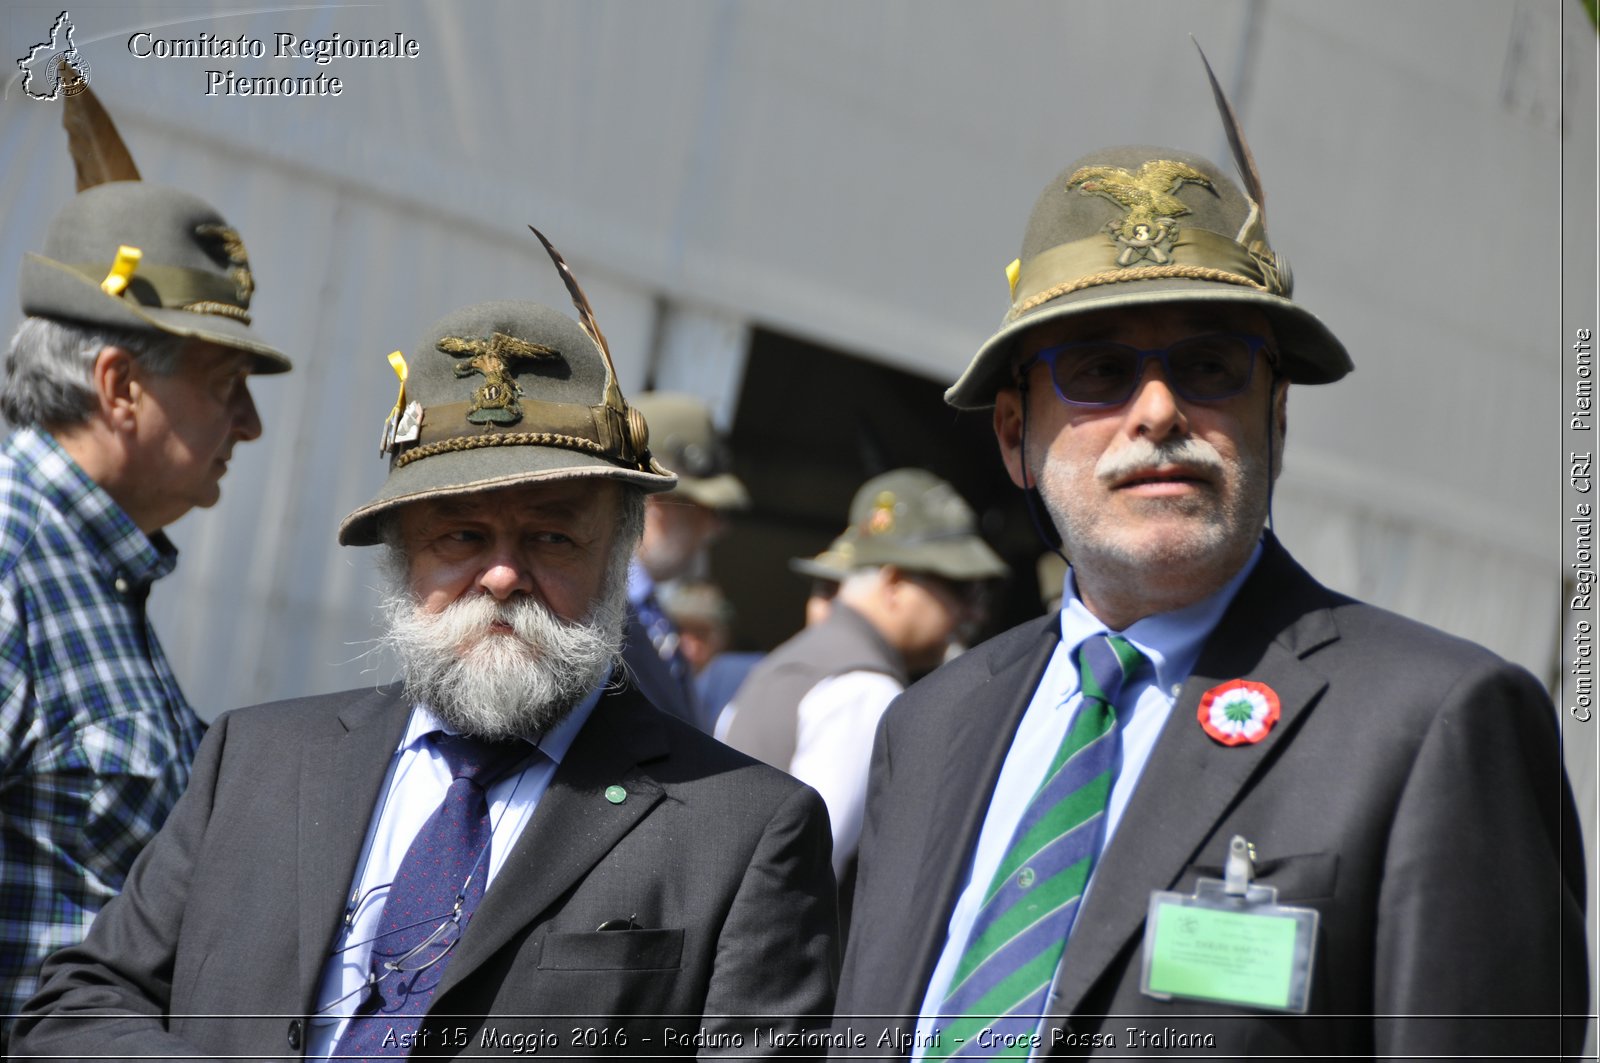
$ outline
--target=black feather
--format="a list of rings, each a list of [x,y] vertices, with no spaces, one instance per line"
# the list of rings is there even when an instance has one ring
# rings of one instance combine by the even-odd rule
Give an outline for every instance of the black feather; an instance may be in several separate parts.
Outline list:
[[[1257,168],[1236,115],[1197,40],[1191,35],[1205,68],[1228,141],[1247,193],[1256,204],[1264,210],[1264,191]]]
[[[608,345],[599,328],[592,307],[568,264],[549,240],[536,228],[530,224],[529,229],[541,242],[551,258],[570,294],[579,315],[581,325],[601,349],[610,368],[611,360]]]

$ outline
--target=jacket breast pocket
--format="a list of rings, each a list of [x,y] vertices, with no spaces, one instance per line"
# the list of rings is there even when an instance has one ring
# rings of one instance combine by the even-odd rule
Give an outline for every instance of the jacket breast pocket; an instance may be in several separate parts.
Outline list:
[[[545,937],[538,966],[540,970],[676,970],[681,964],[684,929],[640,929],[615,931],[551,933]]]

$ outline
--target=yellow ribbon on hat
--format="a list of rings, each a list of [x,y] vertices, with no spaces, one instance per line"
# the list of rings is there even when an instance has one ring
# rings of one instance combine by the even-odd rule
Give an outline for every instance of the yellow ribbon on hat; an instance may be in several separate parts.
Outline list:
[[[405,401],[405,391],[408,374],[408,367],[402,351],[397,350],[390,353],[387,357],[389,363],[398,377],[399,383],[399,390],[395,404],[390,416],[397,422],[403,412]]]
[[[125,245],[120,245],[110,270],[100,285],[103,291],[114,297],[120,297],[127,287],[142,258],[142,252],[139,248]]]
[[[388,454],[395,446],[395,437],[404,412],[406,383],[408,376],[408,369],[403,353],[397,350],[388,355],[388,361],[399,379],[399,390],[394,407],[387,416],[384,423],[380,446],[380,454]]]

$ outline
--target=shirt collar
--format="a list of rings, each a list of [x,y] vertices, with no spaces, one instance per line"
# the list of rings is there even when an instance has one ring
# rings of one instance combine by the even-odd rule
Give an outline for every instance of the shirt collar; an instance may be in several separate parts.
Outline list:
[[[1132,644],[1154,665],[1157,686],[1166,691],[1183,682],[1192,671],[1204,643],[1259,560],[1264,546],[1259,541],[1245,564],[1225,585],[1202,600],[1179,610],[1144,617],[1119,633]],[[1109,629],[1086,608],[1077,595],[1074,575],[1070,567],[1065,579],[1061,626],[1062,646],[1074,649],[1086,639],[1096,634],[1108,633]]]
[[[604,690],[603,683],[593,688],[577,706],[547,733],[535,739],[526,740],[538,748],[558,766],[596,706]],[[428,734],[437,731],[456,734],[425,705],[418,702],[414,707],[400,745],[402,750],[418,745]]]
[[[5,444],[21,472],[38,488],[45,501],[74,522],[89,545],[103,574],[125,578],[134,586],[146,585],[170,573],[176,565],[177,550],[162,532],[146,536],[103,487],[90,478],[51,434],[31,426],[15,431]]]

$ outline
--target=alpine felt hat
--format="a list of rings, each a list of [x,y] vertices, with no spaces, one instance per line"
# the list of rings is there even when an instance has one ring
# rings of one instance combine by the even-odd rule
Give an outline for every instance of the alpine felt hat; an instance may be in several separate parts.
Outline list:
[[[974,512],[949,483],[924,469],[908,468],[893,470],[870,479],[859,488],[852,502],[850,527],[841,539],[850,544],[849,561],[856,567],[889,565],[959,581],[1001,578],[1009,572],[1008,566],[979,536]]]
[[[695,503],[717,511],[748,508],[750,501],[746,488],[731,471],[731,459],[727,448],[714,429],[709,410],[701,400],[691,395],[671,392],[645,392],[635,397],[633,404],[645,417],[651,429],[652,450],[658,461],[679,478],[675,493]]]
[[[390,457],[389,477],[375,497],[345,518],[338,531],[341,545],[373,545],[379,541],[381,516],[411,502],[533,483],[592,478],[626,482],[649,492],[671,490],[677,480],[651,457],[646,419],[623,400],[608,356],[587,329],[556,310],[530,302],[504,301],[472,305],[448,314],[427,329],[409,357],[389,356],[401,378],[401,392],[385,426],[382,448]]]
[[[1292,277],[1286,260],[1270,246],[1260,205],[1209,160],[1188,153],[1157,147],[1116,147],[1079,158],[1046,186],[1030,215],[1019,259],[1006,271],[1011,284],[1011,304],[997,332],[980,349],[944,399],[962,410],[992,407],[996,390],[1012,382],[1012,364],[1019,335],[1046,322],[1112,308],[1192,302],[1230,303],[1257,307],[1269,319],[1280,356],[1279,373],[1293,383],[1317,384],[1335,381],[1354,368],[1344,346],[1319,319],[1291,299]]]
[[[206,341],[253,355],[255,373],[278,373],[291,369],[290,360],[251,331],[248,309],[255,284],[241,238],[208,203],[184,191],[140,181],[119,180],[92,186],[77,194],[51,221],[42,253],[26,253],[18,282],[24,314],[103,327],[162,333]]]

